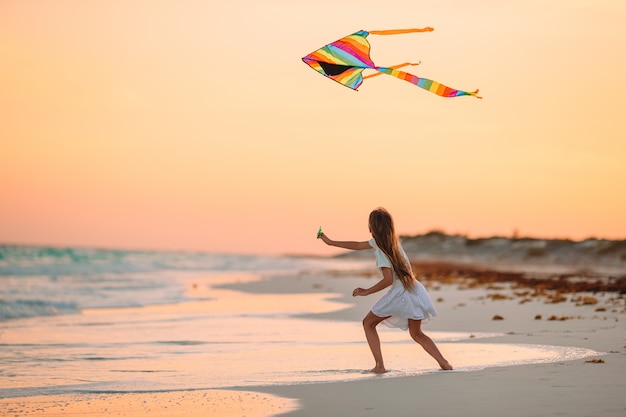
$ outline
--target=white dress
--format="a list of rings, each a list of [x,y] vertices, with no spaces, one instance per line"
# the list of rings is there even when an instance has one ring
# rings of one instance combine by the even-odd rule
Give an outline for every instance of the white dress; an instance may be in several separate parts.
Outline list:
[[[390,260],[385,254],[376,244],[373,238],[368,243],[375,249],[376,265],[379,269],[383,267],[391,268],[393,272],[393,283],[388,291],[371,309],[372,313],[379,317],[388,317],[384,322],[387,326],[400,328],[404,330],[408,330],[408,319],[428,321],[437,315],[435,308],[425,288],[420,282],[416,280],[414,287],[410,292],[406,290],[394,271]],[[409,260],[400,243],[399,248],[410,268]]]

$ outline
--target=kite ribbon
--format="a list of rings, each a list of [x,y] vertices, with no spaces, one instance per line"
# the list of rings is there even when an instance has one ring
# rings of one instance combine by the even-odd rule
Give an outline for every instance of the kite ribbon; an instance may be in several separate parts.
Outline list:
[[[431,27],[427,27],[425,28],[402,29],[384,30],[380,30],[368,31],[369,34],[380,35],[390,35],[401,34],[421,32],[432,32],[434,29]]]
[[[467,95],[482,99],[482,97],[477,96],[478,90],[471,92],[453,89],[433,80],[423,78],[401,71],[400,71],[393,67],[374,67],[378,71],[409,82],[432,93],[436,94],[443,97],[455,97]]]
[[[443,97],[455,97],[467,95],[482,98],[477,96],[478,90],[471,92],[453,89],[433,80],[423,78],[398,70],[400,68],[410,65],[418,65],[418,63],[408,63],[386,67],[373,67],[379,72],[363,77],[363,79],[371,78],[384,73],[409,82],[428,91]],[[431,27],[424,28],[402,29],[383,30],[377,31],[378,30],[368,31],[369,34],[378,35],[391,35],[411,33],[422,32],[431,32],[435,29]]]
[[[407,66],[416,66],[422,63],[421,62],[421,61],[417,63],[410,63],[408,62],[401,64],[388,67],[386,68],[396,69],[401,68]],[[382,74],[384,74],[382,72],[378,72],[376,73],[364,76],[363,75],[363,79],[366,79],[381,75]]]

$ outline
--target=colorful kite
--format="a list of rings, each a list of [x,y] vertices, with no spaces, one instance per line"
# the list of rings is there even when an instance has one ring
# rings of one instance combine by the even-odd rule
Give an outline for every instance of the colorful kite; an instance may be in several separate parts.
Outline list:
[[[388,67],[382,67],[376,66],[369,56],[370,50],[370,45],[366,38],[369,34],[380,35],[389,35],[420,32],[431,32],[434,28],[429,27],[421,29],[387,30],[379,31],[366,31],[362,30],[331,43],[305,56],[302,60],[312,68],[327,77],[345,86],[355,90],[360,86],[364,79],[370,78],[384,73],[409,82],[419,87],[443,97],[455,97],[467,95],[477,97],[478,90],[471,92],[453,89],[435,81],[420,77],[398,70],[400,68],[411,65],[416,65],[420,63],[405,63]],[[372,69],[379,72],[366,76],[361,73],[366,69]]]

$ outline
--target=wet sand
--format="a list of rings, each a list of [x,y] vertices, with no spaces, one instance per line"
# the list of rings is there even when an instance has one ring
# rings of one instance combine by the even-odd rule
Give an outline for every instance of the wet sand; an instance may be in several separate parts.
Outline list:
[[[200,390],[195,391],[135,393],[66,394],[62,395],[0,399],[0,415],[5,416],[123,416],[131,417],[150,416],[174,417],[183,416],[258,417],[263,417],[279,414],[296,408],[297,401],[257,392],[214,390]]]

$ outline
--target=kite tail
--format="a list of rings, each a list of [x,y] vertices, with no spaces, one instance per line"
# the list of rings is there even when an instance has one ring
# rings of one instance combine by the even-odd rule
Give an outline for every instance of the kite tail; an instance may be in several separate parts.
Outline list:
[[[402,29],[386,30],[378,30],[368,31],[369,34],[380,35],[390,35],[401,34],[421,32],[432,32],[434,29],[431,27],[427,27],[425,28]]]
[[[477,96],[478,90],[471,92],[453,89],[433,80],[419,77],[396,69],[392,67],[374,67],[378,71],[409,82],[425,90],[443,97],[455,97],[467,95],[482,99],[482,97]]]
[[[416,66],[421,64],[421,60],[420,62],[414,63],[407,62],[402,64],[391,66],[386,68],[396,69],[401,68],[407,66]],[[378,76],[382,74],[382,72],[378,72],[365,76],[363,76],[363,79],[366,79]]]

